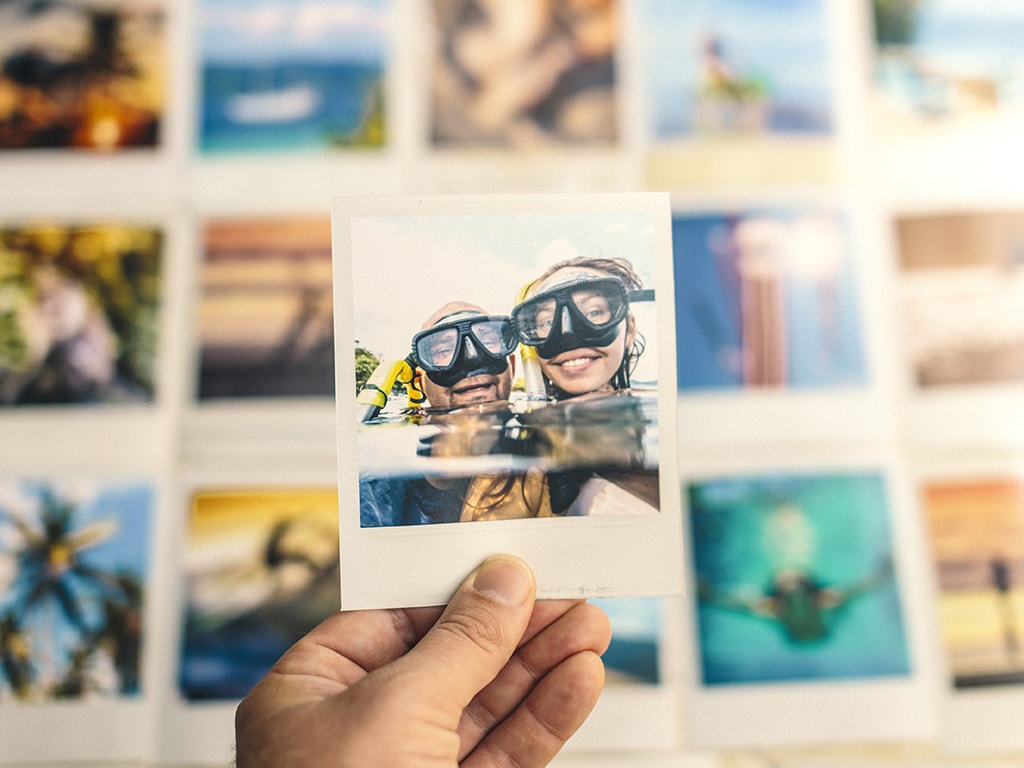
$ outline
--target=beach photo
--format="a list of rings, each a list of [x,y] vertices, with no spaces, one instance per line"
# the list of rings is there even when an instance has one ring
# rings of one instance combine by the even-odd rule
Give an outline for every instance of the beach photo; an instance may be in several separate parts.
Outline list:
[[[644,62],[644,132],[652,144],[647,166],[648,182],[656,188],[690,184],[815,180],[826,180],[836,173],[833,61],[830,39],[829,4],[823,0],[785,0],[763,4],[744,0],[703,0],[681,3],[670,0],[652,0],[637,6],[636,19],[640,55]]]
[[[391,0],[344,0],[327,4],[313,0],[270,0],[256,4],[242,0],[202,0],[198,6],[198,55],[201,74],[198,135],[199,150],[205,154],[246,153],[310,153],[379,148],[387,144],[388,132],[386,74],[389,60]]]
[[[891,134],[954,128],[970,134],[978,129],[987,129],[1001,121],[1013,120],[1006,127],[1018,126],[1024,114],[1024,48],[1019,44],[1024,32],[1024,7],[1010,2],[975,2],[971,0],[875,0],[871,3],[875,50],[873,72],[874,106],[883,130]]]
[[[6,576],[0,583],[0,703],[38,704],[59,701],[90,701],[135,698],[144,694],[143,658],[144,612],[150,585],[150,531],[154,515],[155,493],[151,484],[131,482],[25,480],[0,482],[0,571]]]
[[[185,535],[183,582],[184,604],[178,675],[179,692],[187,702],[235,701],[241,699],[293,643],[339,607],[337,492],[332,488],[273,486],[198,486],[193,490]]]
[[[199,357],[197,397],[200,402],[231,399],[320,397],[334,399],[334,384],[330,217],[286,217],[218,218],[207,220],[203,229],[204,248],[198,307]]]
[[[1024,475],[995,471],[987,476],[934,478],[922,485],[921,493],[938,589],[938,612],[942,644],[945,650],[951,685],[958,689],[989,689],[1024,684]]]

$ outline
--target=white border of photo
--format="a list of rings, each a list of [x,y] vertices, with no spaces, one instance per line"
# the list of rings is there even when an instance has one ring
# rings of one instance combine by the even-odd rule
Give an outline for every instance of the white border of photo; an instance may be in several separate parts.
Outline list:
[[[672,268],[668,195],[650,192],[633,194],[440,196],[436,197],[338,197],[333,208],[335,276],[336,372],[339,393],[349,392],[338,397],[338,451],[342,560],[342,604],[345,609],[443,604],[465,576],[489,554],[503,552],[523,557],[535,570],[540,598],[566,598],[669,595],[681,592],[681,528],[679,486],[676,475],[676,412]],[[388,244],[382,243],[378,252],[354,252],[353,222],[394,217],[437,217],[438,221],[470,216],[562,215],[607,214],[610,224],[618,213],[648,215],[654,229],[652,262],[657,290],[659,465],[661,507],[659,514],[500,520],[471,525],[441,525],[360,528],[357,477],[359,465],[356,441],[353,343],[355,338],[354,295],[381,295],[380,286],[353,284],[354,269],[361,259],[372,259],[379,269]],[[437,261],[439,254],[429,253],[431,275],[444,287],[444,264]],[[448,265],[455,272],[472,267],[462,261]],[[426,275],[413,273],[404,277],[425,284]],[[478,280],[494,278],[483,264]],[[505,286],[510,303],[517,286]],[[516,233],[529,244],[530,232]]]
[[[700,682],[699,644],[694,601],[688,597],[684,618],[687,657],[683,662],[689,690],[684,691],[684,745],[695,748],[723,749],[807,746],[836,742],[849,743],[931,740],[937,736],[938,656],[931,597],[918,514],[902,462],[893,451],[831,446],[826,456],[816,448],[800,451],[773,451],[770,456],[748,450],[691,461],[681,470],[684,483],[708,479],[736,477],[774,472],[816,474],[869,471],[882,475],[890,502],[889,521],[895,571],[907,641],[909,671],[906,675],[873,679],[703,686]],[[687,579],[694,579],[692,557],[687,553]],[[693,548],[687,534],[687,550]]]

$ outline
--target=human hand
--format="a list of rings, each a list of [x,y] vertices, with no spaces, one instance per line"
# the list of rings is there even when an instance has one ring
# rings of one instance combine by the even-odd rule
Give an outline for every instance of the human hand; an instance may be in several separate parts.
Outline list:
[[[344,766],[402,768],[409,766],[546,766],[591,711],[603,686],[604,671],[600,656],[611,641],[608,620],[599,609],[581,601],[535,601],[536,586],[532,571],[519,559],[501,555],[487,560],[464,581],[446,607],[342,612],[332,615],[291,648],[243,700],[235,714],[237,768],[272,768]]]

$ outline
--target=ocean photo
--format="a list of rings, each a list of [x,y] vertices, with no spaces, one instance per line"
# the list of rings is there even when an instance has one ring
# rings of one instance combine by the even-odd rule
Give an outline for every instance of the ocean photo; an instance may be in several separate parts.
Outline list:
[[[188,701],[239,700],[293,643],[339,607],[337,492],[329,488],[200,488],[192,498],[185,551],[184,580],[185,600],[178,687]]]
[[[739,133],[758,135],[786,134],[819,135],[831,133],[833,126],[827,4],[821,0],[777,0],[768,4],[751,0],[703,0],[681,3],[670,0],[653,0],[642,5],[643,33],[648,43],[645,49],[650,135],[667,141],[699,134]]]
[[[908,648],[896,582],[884,477],[867,473],[773,474],[717,478],[689,485],[688,490],[703,684],[717,685],[909,675]]]
[[[933,0],[929,2],[879,2],[873,2],[876,51],[874,79],[882,115],[890,125],[902,125],[908,122],[930,122],[1009,111],[1020,113],[1024,103],[1024,7],[1012,2],[979,3],[974,0]]]
[[[364,149],[382,147],[386,140],[386,99],[384,83],[387,53],[387,0],[349,0],[328,5],[298,0],[277,0],[256,6],[233,0],[205,0],[201,13],[200,47],[202,90],[199,114],[199,146],[203,153],[256,152],[314,152],[335,149]]]

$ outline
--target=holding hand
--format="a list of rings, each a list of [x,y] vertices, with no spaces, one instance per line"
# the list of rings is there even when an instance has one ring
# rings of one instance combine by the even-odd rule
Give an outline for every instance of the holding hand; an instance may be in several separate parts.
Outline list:
[[[592,710],[604,683],[604,670],[600,657],[611,639],[607,619],[599,609],[581,601],[535,601],[536,583],[528,566],[514,557],[500,556],[488,559],[465,580],[446,607],[343,612],[331,616],[290,649],[244,699],[236,713],[237,768],[273,768],[342,766],[402,768],[406,766],[546,766]]]

